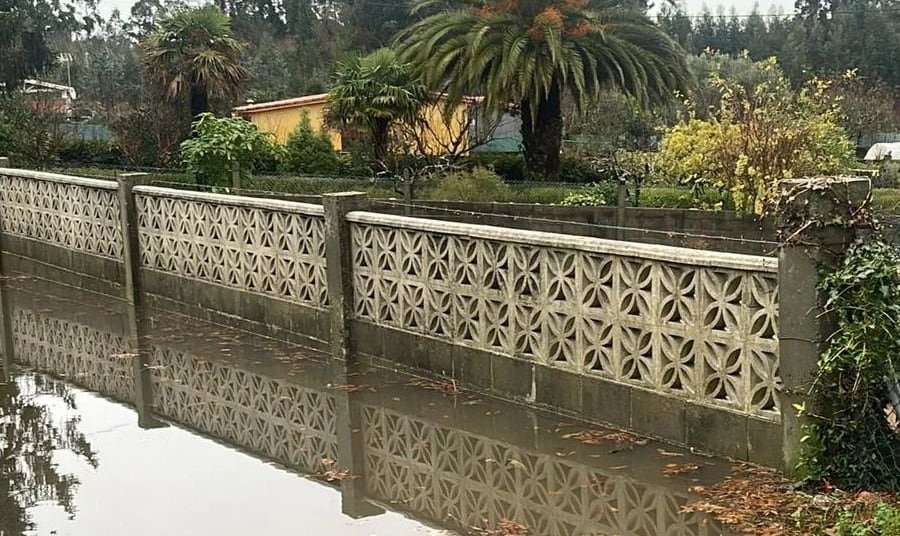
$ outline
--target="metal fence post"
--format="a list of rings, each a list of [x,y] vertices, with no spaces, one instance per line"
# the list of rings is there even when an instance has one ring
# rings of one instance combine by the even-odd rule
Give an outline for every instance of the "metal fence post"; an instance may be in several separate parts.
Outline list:
[[[322,200],[325,216],[326,268],[330,321],[330,350],[333,358],[347,361],[350,357],[351,347],[350,326],[353,314],[352,249],[350,233],[350,224],[346,219],[347,213],[364,208],[367,194],[358,192],[346,192],[322,195]]]

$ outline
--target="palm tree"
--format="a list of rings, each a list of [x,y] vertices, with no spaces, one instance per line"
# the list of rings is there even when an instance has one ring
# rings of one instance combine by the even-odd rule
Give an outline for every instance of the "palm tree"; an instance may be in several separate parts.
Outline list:
[[[161,20],[157,28],[141,43],[146,55],[145,62],[151,76],[163,88],[165,97],[170,101],[179,99],[188,93],[191,114],[194,118],[210,110],[209,96],[233,97],[237,95],[240,85],[248,76],[248,72],[241,64],[241,55],[244,45],[235,39],[232,31],[230,18],[216,7],[208,6],[179,11]]]
[[[388,155],[391,126],[396,121],[414,121],[429,97],[426,87],[413,78],[411,66],[401,60],[393,50],[382,47],[368,55],[356,57],[338,64],[331,89],[328,95],[328,105],[327,118],[330,123],[342,126],[350,126],[364,129],[370,137],[376,162],[383,163]]]
[[[403,51],[403,58],[415,66],[425,85],[448,92],[452,99],[459,99],[467,92],[483,92],[488,112],[503,113],[512,102],[520,106],[526,163],[530,172],[552,178],[558,175],[563,129],[562,98],[570,96],[580,112],[603,88],[617,89],[645,104],[666,99],[687,85],[690,78],[684,52],[630,0],[462,0],[467,6],[441,12],[427,17],[403,31],[398,37],[396,49]],[[436,0],[415,0],[413,10],[433,9]]]

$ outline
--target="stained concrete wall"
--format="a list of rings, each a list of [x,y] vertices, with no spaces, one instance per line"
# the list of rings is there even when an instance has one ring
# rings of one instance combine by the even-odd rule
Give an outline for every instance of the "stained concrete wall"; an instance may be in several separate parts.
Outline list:
[[[335,354],[351,358],[361,353],[387,364],[413,366],[444,375],[475,389],[777,467],[778,423],[743,412],[698,404],[651,388],[562,370],[547,363],[439,339],[427,333],[416,333],[359,317],[358,310],[345,308],[357,297],[343,295],[337,300],[333,292],[353,293],[355,258],[351,267],[339,269],[335,283],[326,278],[327,258],[338,250],[347,256],[351,241],[345,231],[330,235],[327,230],[329,214],[320,206],[136,186],[133,192],[137,230],[118,228],[123,237],[134,235],[140,293],[148,304],[176,310],[222,324],[261,332],[320,348],[331,347]],[[587,222],[617,221],[643,222],[664,229],[708,229],[713,224],[739,237],[748,237],[748,228],[756,224],[732,215],[704,215],[693,211],[650,211],[631,208],[633,220],[622,220],[614,209],[497,205],[496,209],[522,215],[521,224],[511,224],[509,217],[488,221],[505,224],[505,228],[492,228],[489,234],[501,241],[516,228],[542,231],[553,230],[563,240],[591,240],[595,235],[623,231],[604,227],[566,226],[552,220],[575,215]],[[31,268],[54,280],[69,274],[71,282],[81,275],[109,283],[109,288],[101,289],[113,294],[121,292],[123,273],[130,268],[122,260],[79,250],[81,242],[68,247],[25,237],[32,242],[21,243],[22,236],[3,234],[4,257],[36,259],[48,269]],[[347,334],[333,338],[334,314],[340,314]],[[622,243],[637,264],[643,250],[635,244]],[[442,205],[481,213],[485,204]],[[131,225],[114,213],[110,219],[112,225]],[[442,223],[424,218],[435,226],[436,238],[440,238]],[[346,208],[331,212],[340,224]],[[699,250],[711,248],[710,244],[695,243]],[[682,257],[691,258],[690,250],[682,250]],[[15,200],[5,200],[4,208],[15,204]],[[328,240],[340,241],[327,248]],[[63,276],[52,271],[61,267]]]

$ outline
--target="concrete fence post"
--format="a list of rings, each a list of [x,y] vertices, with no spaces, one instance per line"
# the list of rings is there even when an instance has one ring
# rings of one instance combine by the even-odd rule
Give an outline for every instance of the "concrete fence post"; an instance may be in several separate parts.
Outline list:
[[[10,159],[7,157],[0,157],[0,168],[10,168],[11,166]]]
[[[123,174],[117,177],[118,185],[118,197],[120,209],[120,226],[122,235],[124,276],[124,297],[128,303],[138,306],[140,302],[140,256],[137,212],[134,199],[133,188],[147,174]]]
[[[351,347],[350,325],[353,317],[352,250],[351,246],[350,224],[346,219],[346,213],[365,208],[367,194],[358,192],[346,192],[322,195],[322,200],[325,216],[325,233],[327,266],[326,270],[330,320],[330,350],[333,358],[347,361],[350,357]]]
[[[818,370],[818,359],[834,330],[833,322],[823,311],[826,297],[817,289],[821,270],[836,267],[857,234],[847,225],[826,222],[851,221],[853,213],[867,202],[871,187],[868,178],[820,178],[782,181],[780,185],[779,220],[782,244],[779,251],[778,296],[778,326],[781,387],[780,401],[783,435],[783,467],[789,475],[799,476],[797,467],[801,455],[804,418],[799,416],[795,406],[802,405],[810,412],[817,412],[813,390]]]
[[[624,180],[620,180],[617,185],[617,199],[616,222],[616,238],[619,240],[623,240],[624,236],[624,229],[626,217],[626,210],[628,202],[628,197],[627,182]]]
[[[240,165],[238,161],[233,161],[231,167],[231,186],[234,191],[233,193],[237,193],[241,188],[241,174]]]

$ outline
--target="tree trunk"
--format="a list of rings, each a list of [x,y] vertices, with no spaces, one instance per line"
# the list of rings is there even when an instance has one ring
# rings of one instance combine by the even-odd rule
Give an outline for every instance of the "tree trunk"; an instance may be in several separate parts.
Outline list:
[[[562,141],[563,125],[561,102],[561,90],[559,82],[555,80],[550,92],[538,101],[536,113],[532,110],[532,101],[524,98],[521,102],[522,125],[521,129],[526,167],[530,176],[543,178],[547,180],[554,180],[558,178],[560,167],[560,154]]]
[[[386,119],[375,119],[372,124],[372,132],[373,154],[376,162],[385,165],[387,161],[389,146],[390,121]]]
[[[196,83],[191,85],[190,90],[190,110],[192,120],[196,120],[199,115],[210,111],[207,88],[204,84]]]

